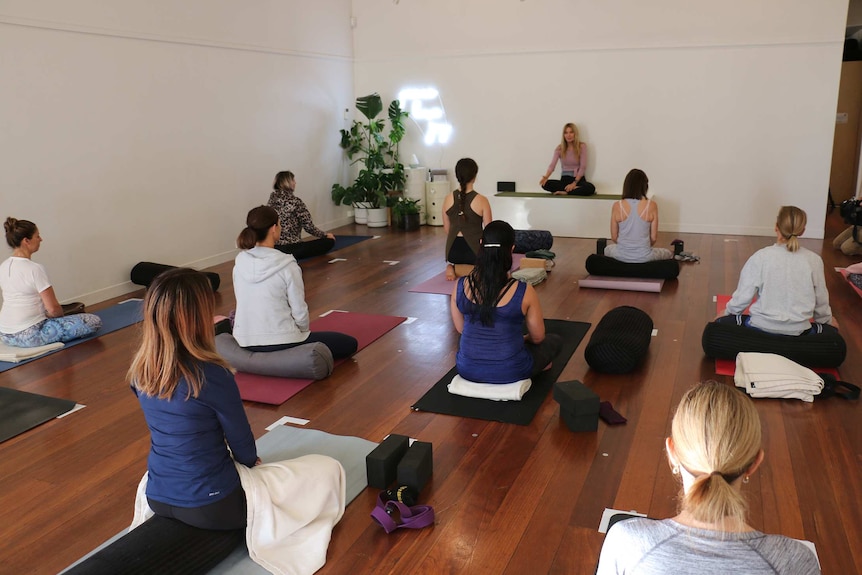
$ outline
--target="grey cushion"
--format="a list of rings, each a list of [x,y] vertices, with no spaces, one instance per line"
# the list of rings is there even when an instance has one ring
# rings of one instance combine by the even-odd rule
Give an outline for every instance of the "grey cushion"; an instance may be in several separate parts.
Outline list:
[[[255,352],[244,349],[238,344],[232,335],[227,333],[216,336],[216,349],[237,371],[261,375],[290,378],[321,380],[332,373],[334,365],[332,353],[325,344],[318,342],[308,343],[280,351],[264,352]]]

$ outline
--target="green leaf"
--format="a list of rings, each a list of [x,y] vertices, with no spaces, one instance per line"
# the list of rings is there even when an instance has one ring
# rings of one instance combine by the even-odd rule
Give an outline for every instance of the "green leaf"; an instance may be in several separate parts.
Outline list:
[[[369,95],[357,98],[356,101],[356,107],[368,120],[372,120],[381,112],[383,107],[381,98],[377,92]]]

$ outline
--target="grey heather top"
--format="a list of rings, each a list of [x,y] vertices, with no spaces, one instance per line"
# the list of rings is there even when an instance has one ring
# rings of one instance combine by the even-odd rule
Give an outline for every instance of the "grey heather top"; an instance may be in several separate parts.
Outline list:
[[[734,533],[697,529],[685,526],[671,519],[657,520],[645,518],[635,518],[618,522],[609,530],[602,548],[597,575],[645,575],[674,574],[724,575],[734,573],[750,575],[819,575],[821,571],[814,553],[801,542],[783,536],[766,534],[757,531]]]

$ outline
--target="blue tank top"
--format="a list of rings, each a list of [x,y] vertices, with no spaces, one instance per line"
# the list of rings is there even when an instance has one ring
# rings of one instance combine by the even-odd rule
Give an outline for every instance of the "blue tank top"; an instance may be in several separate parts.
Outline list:
[[[515,382],[530,377],[533,365],[532,357],[525,346],[522,329],[524,320],[522,305],[526,287],[526,283],[518,282],[513,296],[507,304],[496,308],[493,326],[485,326],[481,322],[476,304],[469,300],[464,292],[464,277],[458,279],[456,298],[456,307],[464,316],[464,325],[456,358],[456,365],[459,375],[467,380],[478,383],[495,383],[502,384]]]
[[[640,216],[648,214],[650,201],[649,199],[641,215],[636,210],[640,200],[628,198],[624,200],[630,205],[630,211],[625,220],[619,222],[618,247],[615,258],[625,263],[642,263],[650,260],[652,251],[650,239],[650,223]],[[623,200],[620,200],[621,208]]]

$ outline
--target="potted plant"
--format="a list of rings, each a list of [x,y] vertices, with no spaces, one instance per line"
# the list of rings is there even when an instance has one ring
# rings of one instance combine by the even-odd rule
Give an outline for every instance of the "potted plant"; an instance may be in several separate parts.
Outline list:
[[[391,206],[393,219],[397,228],[409,231],[419,229],[420,225],[420,217],[421,209],[419,203],[420,199],[407,198],[401,196],[394,198]]]
[[[336,205],[355,205],[365,203],[369,209],[369,227],[382,227],[387,225],[386,211],[388,192],[402,189],[405,181],[404,165],[399,162],[398,147],[405,133],[404,121],[409,114],[401,110],[399,102],[395,99],[389,105],[386,118],[376,118],[383,110],[382,98],[376,93],[356,99],[356,107],[365,118],[365,122],[354,120],[350,130],[341,129],[340,145],[346,152],[352,164],[361,164],[358,175],[351,185],[332,184],[331,196]],[[386,133],[387,119],[389,127]]]

